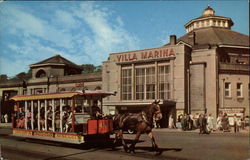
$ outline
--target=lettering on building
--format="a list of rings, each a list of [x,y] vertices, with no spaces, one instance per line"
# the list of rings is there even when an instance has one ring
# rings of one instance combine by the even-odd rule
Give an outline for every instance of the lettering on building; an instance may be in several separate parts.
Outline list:
[[[120,62],[126,62],[142,60],[155,59],[166,58],[171,57],[175,57],[176,54],[174,49],[172,48],[167,48],[163,49],[159,49],[149,50],[140,51],[132,53],[125,53],[117,55],[117,61]]]

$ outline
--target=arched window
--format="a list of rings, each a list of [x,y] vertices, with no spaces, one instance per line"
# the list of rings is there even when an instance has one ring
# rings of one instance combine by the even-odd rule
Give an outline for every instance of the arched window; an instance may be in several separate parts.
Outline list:
[[[36,74],[36,78],[39,78],[46,77],[46,72],[45,71],[41,69],[42,70],[39,70]]]

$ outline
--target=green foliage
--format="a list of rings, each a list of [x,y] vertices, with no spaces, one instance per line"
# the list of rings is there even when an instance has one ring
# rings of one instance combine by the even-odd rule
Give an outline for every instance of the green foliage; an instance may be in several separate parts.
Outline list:
[[[7,75],[5,74],[1,74],[0,77],[0,82],[6,82],[8,79]]]
[[[19,73],[15,76],[11,78],[10,78],[6,75],[5,74],[1,75],[0,76],[0,82],[14,82],[25,81],[31,78],[32,76],[32,72],[30,68],[29,70],[26,74],[26,72],[21,72]]]
[[[97,73],[102,71],[102,69],[101,65],[99,66],[95,66],[92,64],[83,64],[82,66],[81,64],[82,70],[83,68],[82,74],[91,73]]]

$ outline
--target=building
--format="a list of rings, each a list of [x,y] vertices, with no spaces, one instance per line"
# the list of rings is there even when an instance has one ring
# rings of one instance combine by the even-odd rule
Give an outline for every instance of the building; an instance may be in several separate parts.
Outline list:
[[[170,113],[176,117],[181,114],[211,113],[214,117],[221,113],[226,113],[230,116],[236,114],[240,117],[249,116],[249,47],[249,36],[230,30],[234,23],[230,18],[215,15],[215,12],[209,5],[203,12],[201,16],[190,21],[185,26],[187,33],[181,37],[177,39],[175,35],[170,35],[170,43],[160,47],[140,50],[116,53],[111,53],[107,61],[103,62],[102,85],[104,91],[117,91],[117,96],[108,98],[104,103],[106,106],[106,112],[136,112],[140,111],[146,105],[151,103],[156,99],[161,99],[161,107],[163,114],[162,127],[166,127]]]
[[[22,80],[11,82],[13,81],[8,81],[4,83],[0,83],[0,89],[1,105],[0,110],[3,115],[7,113],[10,115],[13,110],[13,102],[9,100],[9,98],[16,95],[35,94],[49,93],[58,92],[68,91],[83,90],[87,90],[85,89],[92,90],[101,89],[102,85],[102,73],[81,74],[82,70],[79,66],[68,60],[59,55],[54,56],[34,64],[31,64],[30,67],[32,73],[32,77],[27,80]]]

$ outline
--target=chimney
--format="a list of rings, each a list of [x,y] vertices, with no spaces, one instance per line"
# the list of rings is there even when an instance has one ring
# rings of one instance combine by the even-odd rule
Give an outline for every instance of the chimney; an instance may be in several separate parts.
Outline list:
[[[170,35],[170,45],[175,45],[176,43],[176,35]]]

